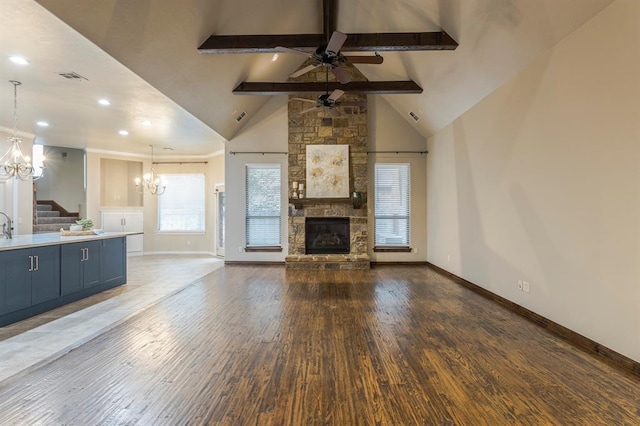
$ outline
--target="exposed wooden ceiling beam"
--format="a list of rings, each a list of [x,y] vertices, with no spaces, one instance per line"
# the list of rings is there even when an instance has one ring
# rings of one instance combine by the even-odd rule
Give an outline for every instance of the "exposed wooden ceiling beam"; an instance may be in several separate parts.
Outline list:
[[[323,0],[323,28],[325,39],[325,44],[328,44],[330,38],[333,33],[336,29],[337,17],[337,0]]]
[[[439,32],[396,33],[373,33],[349,34],[341,50],[342,52],[351,51],[414,51],[437,50],[454,50],[458,47],[458,43],[445,32]]]
[[[348,93],[367,94],[418,94],[423,92],[422,88],[412,81],[353,81],[346,84],[342,84],[335,82],[241,82],[232,92],[237,95],[282,95],[299,94],[322,93],[330,92],[336,89],[340,89]]]
[[[317,47],[326,43],[324,34],[288,34],[286,35],[212,35],[198,48],[198,52],[202,54],[270,53],[276,53],[275,48],[279,46],[304,50],[311,52],[315,50]]]
[[[280,46],[312,52],[319,46],[326,44],[325,36],[321,34],[290,34],[286,35],[211,35],[198,49],[200,54],[247,53],[276,53],[275,47]],[[341,52],[366,51],[418,51],[441,50],[454,50],[459,45],[445,31],[439,32],[349,34]]]

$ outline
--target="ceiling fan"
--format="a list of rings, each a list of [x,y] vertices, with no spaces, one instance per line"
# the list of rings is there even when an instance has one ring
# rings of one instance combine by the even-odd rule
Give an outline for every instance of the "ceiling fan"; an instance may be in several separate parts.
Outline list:
[[[298,113],[299,116],[319,108],[325,108],[331,116],[337,117],[341,114],[334,108],[338,107],[351,106],[366,106],[366,101],[344,101],[342,102],[338,100],[345,92],[339,89],[336,89],[330,93],[326,93],[321,95],[315,100],[304,98],[292,98],[290,99],[315,104],[314,106]]]
[[[335,89],[329,94],[329,70],[328,66],[325,70],[325,93],[317,97],[316,100],[295,97],[290,99],[315,104],[314,106],[298,113],[297,115],[302,115],[318,108],[323,108],[333,117],[341,115],[335,108],[341,106],[366,106],[366,101],[352,101],[342,102],[338,100],[345,92],[340,89]]]
[[[289,77],[293,78],[298,77],[320,66],[323,66],[332,71],[336,78],[341,84],[345,84],[351,81],[350,77],[344,69],[339,66],[348,63],[382,64],[384,58],[376,52],[375,56],[345,56],[340,53],[342,47],[348,36],[344,33],[334,30],[327,44],[319,47],[310,55],[305,51],[280,46],[275,49],[281,52],[288,52],[303,55],[314,60],[314,63],[307,66],[293,73]]]

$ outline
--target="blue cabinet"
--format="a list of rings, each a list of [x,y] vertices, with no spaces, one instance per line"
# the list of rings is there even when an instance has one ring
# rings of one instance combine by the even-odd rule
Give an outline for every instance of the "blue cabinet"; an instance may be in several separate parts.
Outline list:
[[[60,250],[58,245],[35,248],[31,251],[32,260],[34,264],[31,273],[31,304],[33,305],[57,299],[61,296],[60,275]]]
[[[58,246],[47,246],[30,249],[21,249],[4,252],[0,255],[0,315],[7,314],[60,297],[60,252]]]
[[[30,282],[30,262],[29,257],[32,249],[21,249],[3,253],[0,259],[0,314],[6,314],[27,307],[31,305],[31,286],[27,284]]]
[[[94,240],[78,243],[65,244],[61,246],[61,272],[62,294],[64,296],[101,284],[101,240]]]
[[[111,239],[102,240],[101,254],[102,272],[102,285],[110,288],[126,283],[127,238],[113,238]]]
[[[127,274],[126,237],[122,236],[70,243],[63,243],[5,250],[0,250],[0,327],[47,311],[126,283]]]

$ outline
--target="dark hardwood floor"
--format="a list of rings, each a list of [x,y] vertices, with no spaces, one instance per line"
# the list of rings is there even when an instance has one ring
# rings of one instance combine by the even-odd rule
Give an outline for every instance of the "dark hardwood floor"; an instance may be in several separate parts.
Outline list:
[[[485,299],[427,267],[386,266],[360,272],[286,272],[282,266],[227,266],[59,359],[20,378],[0,384],[0,425],[174,425],[178,424],[273,425],[640,425],[640,379],[610,366],[560,340],[539,327]]]

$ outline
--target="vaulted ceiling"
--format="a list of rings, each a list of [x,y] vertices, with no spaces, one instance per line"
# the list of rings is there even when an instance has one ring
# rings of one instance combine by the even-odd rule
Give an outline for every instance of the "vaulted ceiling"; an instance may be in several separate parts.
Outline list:
[[[272,53],[202,54],[197,49],[211,35],[321,34],[323,30],[323,0],[180,0],[83,0],[1,0],[0,5],[0,96],[0,126],[12,128],[13,87],[7,80],[19,80],[19,130],[35,134],[43,144],[147,154],[149,144],[172,148],[175,155],[205,155],[216,151],[242,131],[272,96],[234,94],[232,90],[242,82],[282,82],[303,63],[305,57],[281,52],[275,62]],[[357,0],[343,0],[337,3],[336,28],[344,33],[427,32],[446,31],[459,45],[455,51],[383,51],[383,65],[359,64],[355,66],[371,81],[414,80],[423,93],[371,95],[382,97],[425,138],[437,132],[528,65],[536,58],[608,5],[613,0]],[[9,62],[7,57],[19,54],[25,56],[31,64],[22,67]],[[48,129],[34,126],[37,119],[50,121]],[[66,79],[58,74],[73,72],[84,78]],[[96,100],[109,97],[112,106],[99,106]],[[421,118],[417,123],[408,116],[410,110]],[[235,121],[240,112],[245,111],[248,119]],[[120,128],[130,131],[126,138],[117,134]],[[153,121],[151,127],[140,124],[145,119]]]

